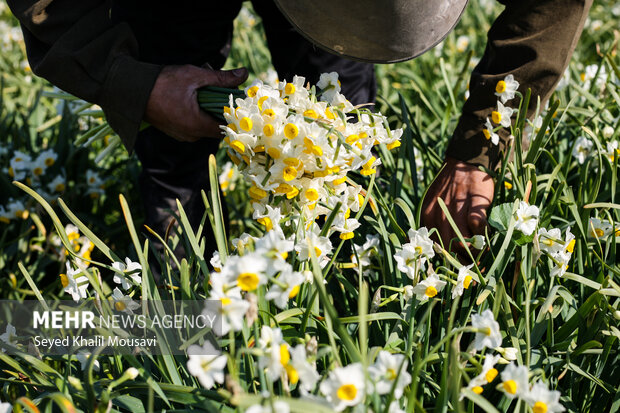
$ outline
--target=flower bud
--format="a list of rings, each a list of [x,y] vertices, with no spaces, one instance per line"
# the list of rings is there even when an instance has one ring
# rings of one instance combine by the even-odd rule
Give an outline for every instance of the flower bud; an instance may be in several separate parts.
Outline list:
[[[472,238],[471,245],[472,243],[473,248],[478,249],[476,250],[481,250],[485,247],[486,243],[485,239],[483,235],[474,235]]]

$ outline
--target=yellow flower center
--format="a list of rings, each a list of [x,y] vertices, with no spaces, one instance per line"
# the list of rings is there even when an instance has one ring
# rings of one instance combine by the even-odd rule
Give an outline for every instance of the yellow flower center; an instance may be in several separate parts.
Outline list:
[[[283,179],[288,182],[296,178],[297,174],[297,170],[292,166],[287,166],[283,171]]]
[[[293,123],[289,123],[285,125],[284,130],[284,134],[287,139],[291,140],[298,136],[299,131],[298,127],[294,124]]]
[[[265,124],[263,128],[263,132],[265,136],[270,137],[275,133],[275,129],[273,125],[269,124]]]
[[[222,299],[221,297],[221,302],[222,306],[225,306],[231,304],[232,300],[228,297],[223,297]]]
[[[296,89],[295,85],[291,83],[287,83],[284,89],[285,93],[289,95],[295,93]]]
[[[491,115],[492,119],[495,124],[499,124],[501,122],[502,118],[502,117],[501,113],[497,111],[493,111]]]
[[[268,217],[257,218],[257,222],[265,226],[265,230],[268,231],[269,231],[273,228],[273,224],[270,218]]]
[[[289,299],[295,298],[298,294],[300,290],[300,286],[298,285],[297,285],[293,287],[288,295]]]
[[[397,140],[387,145],[387,149],[390,150],[394,149],[395,148],[400,147],[401,145],[400,141]]]
[[[267,153],[270,154],[268,155],[274,159],[279,159],[281,155],[281,153],[279,149],[274,147],[271,147],[267,149]]]
[[[468,275],[464,278],[463,283],[463,287],[466,289],[468,289],[472,281],[472,277],[469,275]]]
[[[289,363],[290,359],[290,355],[289,353],[287,344],[284,343],[280,345],[280,361],[282,365],[282,366],[286,366]]]
[[[503,386],[506,392],[513,395],[516,394],[517,390],[517,383],[513,380],[509,380],[505,382],[503,382]]]
[[[9,177],[13,178],[15,176],[14,171],[12,167],[9,167],[8,172]]]
[[[237,284],[242,290],[247,291],[252,291],[256,289],[259,283],[259,276],[255,273],[241,273],[238,277]]]
[[[65,189],[65,185],[62,183],[60,183],[55,186],[55,191],[58,192],[63,192]]]
[[[45,165],[49,167],[50,166],[52,166],[55,162],[56,161],[52,158],[46,158],[45,161]]]
[[[345,240],[352,239],[354,237],[354,233],[352,232],[347,232],[345,233],[341,233],[339,236],[340,239]]]
[[[474,386],[472,389],[472,391],[476,394],[481,394],[483,392],[483,388],[480,386]]]
[[[386,370],[386,378],[389,380],[395,380],[397,375],[396,369],[390,368]]]
[[[242,142],[238,140],[235,140],[231,142],[230,145],[237,153],[243,154],[245,151],[245,146]]]
[[[488,383],[491,383],[495,378],[498,374],[498,373],[497,369],[493,368],[492,368],[486,373],[485,377]]]
[[[273,109],[269,108],[267,109],[265,109],[262,113],[263,115],[268,117],[271,118],[275,117],[275,113]]]
[[[259,89],[258,86],[253,86],[247,90],[247,96],[250,97],[255,97]]]
[[[239,124],[240,128],[246,132],[251,130],[253,125],[253,123],[251,119],[247,117],[243,117],[240,121]]]
[[[545,413],[548,411],[548,407],[547,406],[544,402],[540,401],[537,401],[534,405],[532,409],[534,413]]]
[[[262,105],[265,101],[266,100],[268,99],[268,96],[265,96],[261,97],[258,101],[258,106],[259,110],[262,110]]]
[[[249,194],[252,199],[259,200],[266,197],[267,196],[267,192],[257,187],[254,186],[249,189]]]
[[[284,367],[286,372],[290,383],[292,384],[296,384],[299,380],[299,375],[297,371],[291,364],[288,364]]]
[[[235,132],[237,132],[238,131],[236,125],[231,123],[226,126]]]
[[[496,88],[496,92],[498,93],[502,93],[506,91],[507,86],[505,81],[503,80],[501,80],[497,83]]]
[[[603,237],[604,235],[604,231],[600,228],[595,228],[594,231],[596,236],[599,237]]]
[[[505,188],[508,190],[512,189],[513,186],[510,182],[506,181],[504,183]]]
[[[414,249],[417,254],[422,255],[423,251],[423,248],[420,246],[416,246]]]
[[[318,118],[318,114],[313,109],[309,109],[303,112],[303,116],[308,117],[313,119],[317,119]]]
[[[359,135],[355,134],[351,134],[353,135],[350,135],[346,138],[346,142],[350,144],[354,143],[355,142],[360,139]]]
[[[43,169],[40,167],[36,167],[33,171],[33,173],[37,176],[41,175],[43,173]]]
[[[322,253],[321,249],[317,247],[314,247],[314,249],[316,257],[320,257]]]
[[[65,274],[60,274],[61,283],[64,289],[65,288],[69,285],[69,283],[68,276]]]
[[[116,301],[114,305],[116,310],[118,311],[122,311],[126,309],[126,306],[124,302],[120,301]]]
[[[346,180],[346,175],[341,178],[333,180],[332,182],[335,186],[343,184]]]
[[[313,188],[310,188],[305,191],[305,196],[308,200],[312,202],[317,200],[319,198],[319,194],[317,190]]]
[[[549,238],[545,238],[543,241],[544,244],[550,247],[554,245],[554,240]]]
[[[337,395],[339,399],[343,400],[350,401],[354,400],[357,394],[357,388],[352,384],[345,384],[341,386],[340,386],[338,390],[337,391]]]
[[[483,133],[486,139],[489,140],[491,137],[491,132],[487,129],[483,129]]]
[[[425,295],[431,298],[437,295],[438,291],[437,290],[434,286],[428,286],[425,291]]]

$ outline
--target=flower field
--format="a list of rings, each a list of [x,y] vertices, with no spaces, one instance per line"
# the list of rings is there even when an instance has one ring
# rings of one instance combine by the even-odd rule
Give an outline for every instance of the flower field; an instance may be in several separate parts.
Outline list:
[[[423,195],[441,167],[444,153],[467,95],[469,73],[484,50],[487,30],[501,7],[492,1],[471,1],[462,20],[444,42],[414,61],[376,67],[378,97],[375,111],[352,106],[341,93],[336,73],[327,74],[308,88],[304,78],[279,79],[271,67],[259,19],[245,6],[235,23],[235,39],[226,67],[248,66],[251,78],[233,97],[217,89],[202,93],[201,104],[224,118],[221,149],[216,156],[205,157],[214,191],[202,194],[207,210],[202,225],[213,228],[218,250],[210,252],[180,207],[175,228],[168,234],[149,234],[137,192],[139,162],[126,152],[97,107],[64,94],[30,72],[17,22],[0,2],[0,167],[0,300],[94,301],[103,312],[142,313],[148,300],[216,302],[220,324],[193,337],[176,352],[163,342],[158,350],[109,355],[102,347],[60,355],[41,354],[19,327],[0,319],[0,411],[127,412],[335,412],[620,412],[620,200],[620,59],[618,55],[620,8],[614,0],[595,3],[572,61],[547,106],[539,103],[535,118],[527,119],[523,108],[536,99],[510,75],[496,85],[497,109],[486,122],[485,136],[496,145],[500,128],[510,131],[512,155],[507,153],[495,172],[495,195],[486,235],[465,239],[448,216],[458,239],[436,241],[437,230],[421,225]],[[451,243],[467,244],[464,257],[449,253]],[[152,246],[153,236],[166,246],[162,253]],[[181,245],[185,258],[172,253]]]

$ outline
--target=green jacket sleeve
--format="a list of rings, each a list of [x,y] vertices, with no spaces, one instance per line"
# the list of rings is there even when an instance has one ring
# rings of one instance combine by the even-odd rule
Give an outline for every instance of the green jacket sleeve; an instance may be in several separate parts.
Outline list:
[[[485,121],[497,105],[497,98],[494,94],[497,82],[511,73],[520,84],[519,91],[524,93],[529,87],[532,91],[532,98],[528,113],[530,119],[536,107],[536,96],[540,96],[542,103],[547,100],[564,73],[582,30],[593,0],[504,0],[505,9],[496,20],[488,33],[488,40],[485,52],[481,60],[472,73],[470,81],[470,96],[463,108],[462,114],[447,151],[446,155],[471,164],[481,165],[492,170],[496,167],[507,144],[509,134],[506,129],[500,133],[500,144],[496,146],[484,137],[483,131]],[[517,99],[512,99],[505,104],[515,108]]]
[[[102,107],[112,128],[118,133],[128,150],[132,149],[142,120],[150,92],[162,67],[138,61],[138,45],[129,25],[123,22],[114,22],[111,17],[111,2],[103,0],[82,0],[78,1],[64,0],[8,0],[8,5],[21,23],[29,61],[34,73],[66,91],[87,101],[95,103]]]

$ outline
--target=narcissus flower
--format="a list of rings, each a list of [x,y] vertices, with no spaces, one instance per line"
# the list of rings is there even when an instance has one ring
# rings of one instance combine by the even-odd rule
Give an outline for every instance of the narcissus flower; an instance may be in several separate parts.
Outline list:
[[[498,370],[495,369],[495,365],[501,357],[499,356],[493,356],[487,355],[484,361],[481,372],[469,382],[467,388],[471,389],[475,393],[480,395],[483,391],[483,386],[490,383],[494,381],[494,380],[498,374]]]
[[[521,201],[516,212],[516,219],[515,228],[520,231],[525,235],[531,235],[537,227],[539,214],[539,208],[534,205],[529,205],[527,202]]]
[[[480,314],[473,314],[471,317],[472,323],[472,327],[482,330],[476,333],[473,344],[474,349],[479,351],[487,347],[492,349],[500,346],[502,341],[499,325],[495,319],[491,310],[487,309]]]
[[[507,397],[511,399],[518,397],[522,398],[526,397],[529,391],[528,370],[526,366],[518,366],[511,362],[501,373],[501,378],[502,382],[501,387]]]
[[[492,112],[491,116],[493,123],[498,124],[506,128],[510,128],[511,124],[511,117],[514,111],[512,108],[505,106],[500,102],[498,100],[497,105],[497,109]]]
[[[498,145],[499,143],[499,136],[494,130],[494,128],[488,118],[487,118],[485,123],[485,127],[483,130],[484,137],[488,140],[490,140],[494,145]]]
[[[532,409],[533,413],[557,413],[565,411],[565,409],[560,403],[560,397],[561,395],[559,391],[549,390],[546,384],[538,380],[532,387],[525,397],[525,399]]]
[[[376,392],[381,395],[390,393],[394,384],[394,395],[395,399],[399,399],[403,394],[403,390],[411,381],[411,376],[407,371],[407,362],[403,354],[393,354],[387,351],[380,351],[374,364],[368,367],[368,372],[374,385]]]
[[[473,279],[471,275],[469,274],[469,270],[474,266],[471,264],[467,266],[462,266],[459,268],[456,286],[453,287],[452,292],[452,297],[453,299],[458,296],[462,296],[464,290],[469,288]]]
[[[207,343],[202,347],[193,345],[188,348],[188,357],[187,368],[189,373],[196,377],[202,386],[206,389],[211,389],[217,383],[222,384],[224,381],[224,370],[227,364],[227,355],[209,354],[214,352]]]
[[[123,290],[128,290],[135,283],[136,285],[140,285],[142,280],[142,269],[141,265],[137,262],[132,262],[130,258],[125,258],[125,263],[119,262],[113,262],[112,267],[116,270],[115,274],[113,278],[114,283],[120,284]]]
[[[591,140],[588,139],[584,136],[579,136],[576,141],[572,151],[572,155],[577,161],[581,166],[590,154],[592,149],[593,144]]]
[[[439,279],[438,275],[436,273],[432,272],[427,278],[421,281],[413,287],[413,293],[416,294],[417,299],[422,302],[434,297],[443,289],[446,284],[446,282]]]
[[[506,101],[513,99],[517,90],[519,86],[519,82],[515,80],[513,75],[509,73],[504,79],[499,81],[496,85],[495,91],[495,95],[500,99],[502,103],[506,103]]]
[[[365,394],[365,375],[361,363],[354,363],[344,367],[338,367],[331,371],[327,379],[322,382],[320,386],[320,390],[326,397],[326,398],[337,412],[343,411],[347,407],[354,406],[363,401]]]

